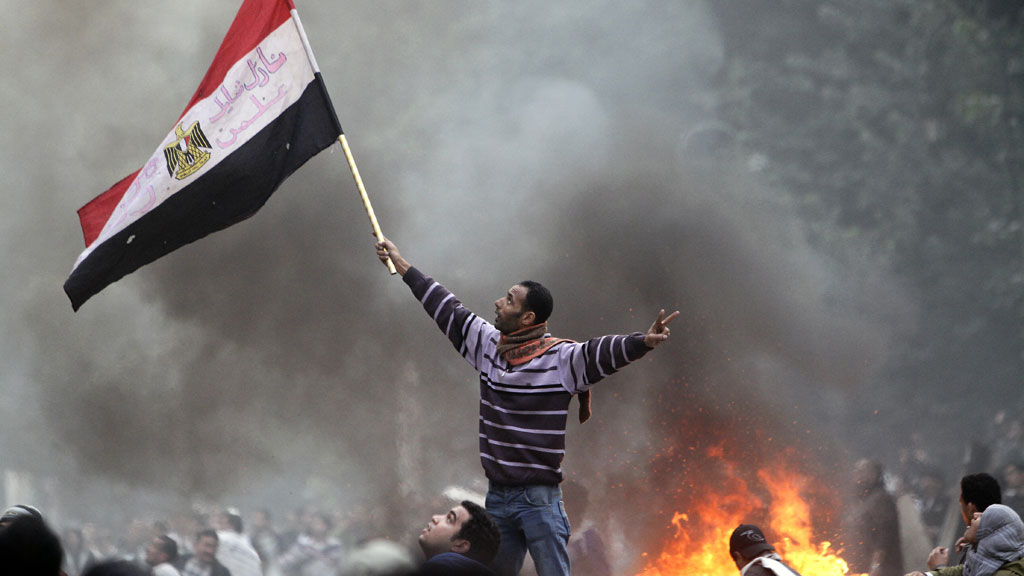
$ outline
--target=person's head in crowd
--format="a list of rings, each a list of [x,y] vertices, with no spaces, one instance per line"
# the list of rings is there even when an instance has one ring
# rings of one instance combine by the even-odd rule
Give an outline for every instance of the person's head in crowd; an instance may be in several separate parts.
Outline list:
[[[212,565],[215,559],[219,543],[219,538],[215,529],[205,529],[200,531],[196,534],[193,546],[194,548],[194,559],[203,566]]]
[[[82,572],[80,576],[150,576],[151,572],[146,568],[133,562],[126,560],[106,560],[94,564]]]
[[[293,531],[305,529],[306,515],[307,515],[306,510],[302,505],[288,511],[285,516],[285,522],[286,528]]]
[[[960,503],[961,511],[964,522],[970,526],[975,513],[983,512],[991,505],[1001,503],[1001,489],[997,480],[988,473],[978,473],[963,476],[960,483],[961,488]]]
[[[964,565],[964,574],[975,576],[991,576],[1005,563],[1020,560],[1024,555],[1024,526],[1019,515],[1009,507],[999,504],[992,504],[982,513],[976,512],[963,538],[972,545]]]
[[[729,552],[736,565],[740,570],[756,558],[774,552],[774,548],[767,540],[758,526],[749,524],[741,524],[731,533],[729,544]]]
[[[496,523],[482,507],[466,499],[446,513],[434,515],[419,536],[419,544],[428,560],[433,557],[446,552],[452,552],[466,556],[486,565],[494,559],[500,543],[500,533]]]
[[[30,514],[7,520],[0,534],[0,557],[2,563],[0,572],[4,574],[56,576],[62,573],[61,568],[64,558],[64,552],[59,538],[40,517]]]
[[[30,505],[19,504],[6,509],[0,517],[0,529],[10,524],[15,520],[19,518],[29,517],[34,518],[39,521],[43,521],[42,515],[38,509]]]
[[[874,489],[882,484],[882,468],[880,463],[869,459],[862,459],[856,462],[853,472],[853,480],[860,489],[861,493],[865,494],[873,491]]]
[[[250,530],[257,531],[270,528],[272,517],[270,511],[261,507],[253,509],[249,515],[249,520]]]
[[[315,540],[319,541],[323,541],[327,539],[333,527],[333,520],[329,513],[321,511],[317,511],[310,514],[307,524],[308,535]]]
[[[145,559],[146,564],[150,566],[155,566],[166,563],[174,563],[178,557],[178,549],[177,542],[172,538],[166,534],[162,534],[151,539],[146,548]]]
[[[241,534],[243,531],[243,525],[242,518],[238,510],[233,508],[229,508],[217,514],[215,521],[215,529],[222,531],[228,531]]]

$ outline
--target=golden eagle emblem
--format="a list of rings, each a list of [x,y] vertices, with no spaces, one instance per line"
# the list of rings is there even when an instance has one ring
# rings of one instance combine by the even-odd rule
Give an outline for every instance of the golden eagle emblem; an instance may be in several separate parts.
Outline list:
[[[210,159],[211,154],[203,149],[212,149],[211,144],[202,130],[197,120],[187,130],[183,130],[182,123],[175,127],[176,141],[165,147],[164,154],[169,174],[179,180],[183,180],[197,171]]]

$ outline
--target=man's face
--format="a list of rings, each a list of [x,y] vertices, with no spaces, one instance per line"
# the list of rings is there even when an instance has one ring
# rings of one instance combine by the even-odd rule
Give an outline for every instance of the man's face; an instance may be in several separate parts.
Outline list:
[[[147,545],[145,553],[145,561],[150,566],[156,566],[167,561],[167,555],[164,553],[162,548],[163,544],[158,538],[153,538]]]
[[[200,564],[209,565],[213,563],[218,546],[218,541],[211,536],[202,536],[196,540],[194,544],[195,558]]]
[[[856,485],[860,488],[862,492],[866,492],[872,489],[878,481],[878,470],[872,462],[863,458],[855,464],[853,472],[853,478]]]
[[[978,511],[976,506],[972,503],[964,502],[962,494],[959,501],[962,517],[966,525],[971,525],[974,514]]]
[[[434,515],[419,536],[419,545],[428,559],[442,553],[452,551],[455,544],[452,540],[456,534],[460,531],[463,524],[469,517],[469,512],[461,505],[453,508],[444,514]]]
[[[520,285],[516,285],[508,290],[506,295],[494,302],[495,306],[495,319],[494,326],[503,334],[510,334],[523,328],[524,305],[527,289]]]

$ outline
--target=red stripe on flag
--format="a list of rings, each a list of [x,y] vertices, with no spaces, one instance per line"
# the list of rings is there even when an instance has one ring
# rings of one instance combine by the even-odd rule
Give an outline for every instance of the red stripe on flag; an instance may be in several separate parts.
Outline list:
[[[218,164],[157,206],[106,239],[94,241],[94,249],[76,265],[63,287],[76,311],[84,302],[110,284],[141,267],[185,245],[238,222],[256,213],[285,179],[321,150],[337,143],[337,130],[333,121],[334,113],[318,75],[306,88],[297,102],[282,112],[274,121]],[[132,194],[130,187],[123,194]]]
[[[118,182],[105,192],[96,197],[77,211],[80,219],[86,247],[90,246],[99,235],[128,188],[141,170],[141,169]]]
[[[336,143],[341,129],[322,80],[307,60],[295,59],[306,71],[295,70],[295,78],[282,78],[277,97],[285,90],[304,86],[294,102],[265,119],[267,123],[197,177],[179,187],[166,184],[174,174],[161,172],[167,151],[157,151],[143,169],[128,176],[78,210],[87,247],[63,286],[75,310],[105,287],[141,267],[185,245],[242,220],[257,212],[285,179],[318,152]],[[200,101],[208,101],[224,82],[227,72],[276,31],[289,42],[290,52],[305,52],[298,28],[289,28],[293,0],[244,0],[240,9],[203,80],[181,117],[191,112]],[[128,195],[147,194],[126,207],[123,214],[117,210]],[[159,200],[152,186],[167,185],[167,196]],[[257,102],[260,116],[268,110]],[[109,222],[115,213],[120,214],[118,222]]]
[[[204,99],[218,89],[230,68],[255,48],[267,36],[290,18],[290,10],[294,9],[293,0],[245,0],[239,10],[198,89],[181,114],[179,120],[199,101]]]
[[[227,73],[233,65],[258,46],[260,42],[290,18],[290,11],[295,8],[292,0],[244,0],[211,65],[192,98],[183,111],[179,120],[198,102],[204,99],[218,89]],[[78,210],[86,246],[90,246],[100,233],[127,189],[139,171],[138,170]]]

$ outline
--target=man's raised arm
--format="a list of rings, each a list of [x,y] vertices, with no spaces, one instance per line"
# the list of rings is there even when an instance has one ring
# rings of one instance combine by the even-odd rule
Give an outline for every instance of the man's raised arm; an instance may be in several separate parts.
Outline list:
[[[425,311],[447,337],[456,350],[473,366],[477,367],[481,359],[482,341],[498,340],[497,330],[485,321],[468,310],[461,303],[451,292],[408,262],[401,255],[396,245],[384,237],[376,245],[377,256],[383,264],[390,258],[397,272],[412,291],[413,296],[419,300]]]

